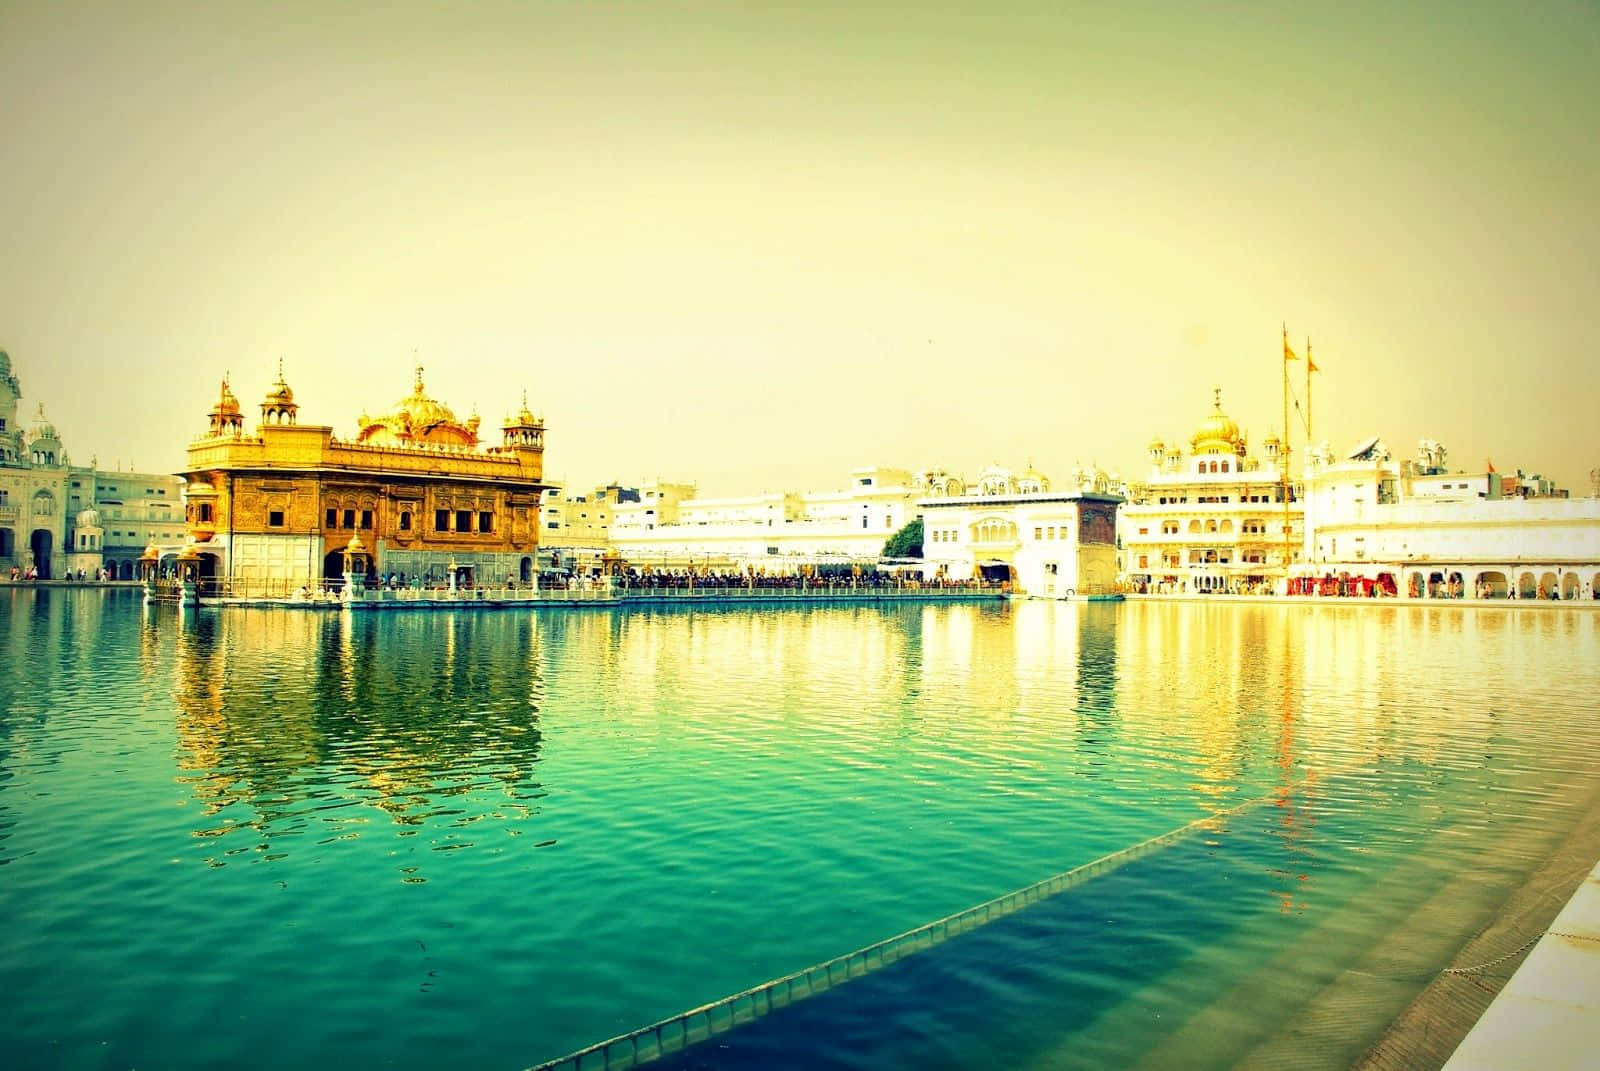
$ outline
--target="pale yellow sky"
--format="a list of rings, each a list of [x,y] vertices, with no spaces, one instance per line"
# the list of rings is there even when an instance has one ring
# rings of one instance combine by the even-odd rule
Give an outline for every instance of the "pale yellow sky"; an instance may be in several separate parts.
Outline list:
[[[226,371],[247,408],[266,391],[281,356],[305,420],[352,433],[358,412],[382,410],[408,390],[416,350],[434,396],[493,425],[526,389],[550,424],[547,471],[575,482],[692,479],[710,494],[837,486],[856,465],[945,466],[972,475],[991,460],[1065,475],[1077,459],[1138,476],[1150,437],[1186,438],[1221,385],[1226,409],[1259,440],[1279,424],[1279,323],[1317,350],[1316,436],[1341,447],[1374,433],[1408,456],[1421,435],[1444,440],[1457,466],[1539,469],[1581,492],[1600,459],[1600,366],[1586,349],[1600,296],[1600,9],[1591,4],[1441,4],[1398,13],[1388,5],[1192,4],[531,3],[527,4],[34,4],[0,0],[0,331],[32,406],[42,400],[76,459],[176,471]]]

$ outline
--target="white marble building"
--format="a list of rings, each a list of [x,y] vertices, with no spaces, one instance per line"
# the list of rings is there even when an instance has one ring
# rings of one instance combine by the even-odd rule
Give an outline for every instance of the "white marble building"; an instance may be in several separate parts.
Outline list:
[[[1392,585],[1400,597],[1593,600],[1600,591],[1600,497],[1570,498],[1541,478],[1493,472],[1450,472],[1440,444],[1424,439],[1415,460],[1395,461],[1382,441],[1373,438],[1338,458],[1324,445],[1311,452],[1306,480],[1306,531],[1303,576],[1368,578]]]
[[[0,579],[8,579],[13,567],[21,573],[36,569],[39,579],[57,579],[80,571],[91,576],[103,566],[119,579],[134,579],[139,556],[150,543],[175,548],[184,544],[182,479],[174,475],[99,470],[96,466],[74,466],[54,424],[46,417],[42,403],[25,431],[16,418],[23,392],[8,355],[0,350]]]
[[[1127,501],[1119,513],[1120,576],[1134,590],[1179,593],[1239,591],[1265,588],[1284,575],[1284,563],[1298,561],[1303,542],[1303,517],[1297,482],[1285,479],[1285,454],[1280,439],[1269,435],[1259,456],[1251,452],[1247,437],[1222,409],[1218,390],[1212,412],[1202,420],[1189,440],[1189,449],[1157,439],[1149,445],[1150,469],[1145,479],[1127,485]]]
[[[923,552],[925,575],[963,580],[979,577],[1010,584],[1016,593],[1043,598],[1109,593],[1115,588],[1117,509],[1124,499],[1112,490],[1111,480],[1103,473],[1078,472],[1067,490],[1051,490],[1048,479],[1031,470],[1019,478],[996,466],[981,472],[977,485],[958,494],[943,493],[920,501],[924,525]]]
[[[779,491],[737,498],[698,498],[691,484],[653,483],[640,485],[638,502],[618,503],[613,510],[611,545],[624,559],[637,562],[698,560],[745,564],[767,562],[780,569],[793,562],[823,559],[862,560],[877,559],[887,539],[917,516],[917,503],[927,485],[909,471],[890,468],[863,468],[852,472],[846,489],[818,492]]]

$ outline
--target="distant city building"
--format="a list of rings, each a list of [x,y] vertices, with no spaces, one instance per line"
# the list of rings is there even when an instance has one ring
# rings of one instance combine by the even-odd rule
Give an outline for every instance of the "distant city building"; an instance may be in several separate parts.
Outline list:
[[[12,567],[24,573],[32,569],[40,579],[56,579],[69,575],[96,576],[102,568],[115,579],[134,579],[137,560],[149,544],[174,550],[183,542],[182,480],[174,475],[99,470],[95,465],[73,466],[55,426],[46,418],[42,402],[25,432],[16,417],[22,390],[8,354],[0,350],[0,576],[8,577]]]
[[[1119,519],[1121,576],[1136,590],[1184,592],[1230,591],[1266,585],[1285,574],[1285,565],[1299,560],[1303,544],[1303,512],[1298,485],[1285,479],[1286,453],[1276,435],[1265,439],[1260,457],[1251,453],[1246,436],[1222,409],[1218,390],[1212,412],[1203,419],[1191,437],[1188,451],[1157,438],[1149,446],[1150,470],[1145,480],[1129,484]]]
[[[610,546],[616,508],[620,506],[640,503],[640,489],[613,483],[597,487],[585,494],[570,495],[567,488],[553,484],[544,492],[540,508],[542,567],[565,572],[594,570]]]
[[[1499,473],[1489,464],[1483,472],[1448,471],[1445,448],[1430,439],[1420,442],[1416,460],[1395,461],[1382,440],[1370,438],[1342,457],[1335,457],[1325,443],[1311,451],[1307,474],[1305,563],[1300,572],[1310,576],[1375,580],[1404,597],[1487,597],[1593,599],[1600,588],[1600,497],[1573,498],[1540,476]]]
[[[615,505],[611,525],[611,544],[624,558],[636,561],[700,559],[745,563],[768,558],[777,566],[785,559],[876,559],[888,538],[917,516],[917,501],[925,492],[925,483],[905,469],[865,468],[851,472],[849,486],[836,492],[774,492],[735,498],[696,498],[694,484],[657,483],[640,485],[638,500]]]
[[[239,403],[225,379],[205,433],[188,446],[187,525],[205,579],[238,593],[284,591],[342,577],[346,549],[357,548],[369,558],[369,576],[474,583],[531,582],[536,573],[545,425],[526,405],[503,422],[501,445],[485,447],[478,438],[479,417],[460,422],[449,407],[427,395],[419,366],[412,391],[381,417],[362,416],[355,440],[338,439],[330,426],[298,424],[298,405],[282,374],[261,403],[259,427],[247,435]]]

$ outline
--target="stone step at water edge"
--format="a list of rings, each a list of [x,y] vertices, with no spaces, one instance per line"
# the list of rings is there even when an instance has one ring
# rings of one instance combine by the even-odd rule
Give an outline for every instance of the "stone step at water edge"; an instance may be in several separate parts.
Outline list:
[[[1491,921],[1468,941],[1454,959],[1451,971],[1439,973],[1354,1065],[1357,1071],[1402,1071],[1442,1067],[1506,983],[1517,970],[1592,871],[1600,852],[1600,792],[1598,788],[1569,830],[1557,840],[1547,858],[1497,911]]]
[[[1444,965],[1460,961],[1460,950],[1561,840],[1563,832],[1587,805],[1589,784],[1576,784],[1566,794],[1565,819],[1544,828],[1486,840],[1486,853],[1473,870],[1454,876],[1421,852],[1369,889],[1359,891],[1326,918],[1270,958],[1245,981],[1219,994],[1207,987],[1204,959],[1222,961],[1232,954],[1225,946],[1201,952],[1187,989],[1194,1011],[1186,1017],[1171,1014],[1172,998],[1166,997],[1167,1038],[1152,1048],[1141,1067],[1240,1067],[1347,1068],[1394,1020]],[[1150,1022],[1148,1005],[1134,999],[1096,1028],[1117,1031],[1136,1027],[1147,1035],[1164,1027]],[[1071,1066],[1076,1062],[1046,1059],[1039,1066]]]

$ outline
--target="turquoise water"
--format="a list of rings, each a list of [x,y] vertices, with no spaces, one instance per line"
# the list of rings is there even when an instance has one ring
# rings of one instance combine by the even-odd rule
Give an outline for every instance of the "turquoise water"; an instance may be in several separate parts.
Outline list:
[[[1416,919],[1459,916],[1465,929],[1540,860],[1600,789],[1592,743],[1600,678],[1600,615],[1567,609],[1127,603],[380,614],[146,609],[129,593],[0,591],[0,1013],[7,1066],[80,1068],[275,1065],[522,1068],[949,914],[1195,820],[1258,801],[1174,846],[1013,917],[706,1044],[679,1064],[891,1066],[1230,1066],[1271,1047],[1347,971],[1402,946]],[[1443,937],[1391,978],[1399,1007],[1460,945]],[[1381,1008],[1348,1044],[1383,1027]]]

